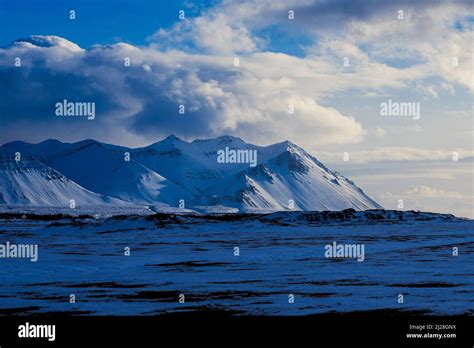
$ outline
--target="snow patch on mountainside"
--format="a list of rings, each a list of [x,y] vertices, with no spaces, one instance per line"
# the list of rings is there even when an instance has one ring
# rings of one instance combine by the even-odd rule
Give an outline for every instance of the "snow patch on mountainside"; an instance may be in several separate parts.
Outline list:
[[[200,201],[212,202],[239,208],[244,211],[265,210],[340,210],[351,208],[362,210],[382,207],[371,199],[351,181],[334,171],[330,170],[302,149],[289,142],[279,144],[279,152],[273,157],[253,168],[245,169],[227,180],[229,184],[220,192],[212,187]]]
[[[90,191],[82,187],[52,168],[47,166],[33,158],[24,158],[18,162],[13,159],[7,158],[0,156],[0,204],[18,205],[16,204],[29,205],[70,206],[69,205],[72,198],[77,206],[84,205],[130,205],[130,203],[114,198],[104,196]]]
[[[187,142],[173,135],[163,140],[145,147],[133,149],[98,142],[90,139],[70,144],[50,139],[35,145],[17,141],[3,145],[1,150],[11,160],[17,151],[24,156],[30,157],[89,192],[101,197],[108,196],[137,204],[148,205],[159,210],[188,209],[192,211],[229,212],[241,211],[254,212],[264,212],[286,210],[341,210],[350,208],[361,210],[381,207],[351,181],[340,174],[329,169],[303,149],[288,141],[264,147],[245,143],[242,139],[230,136]],[[218,151],[225,149],[255,151],[258,156],[255,168],[248,163],[221,163],[217,161]],[[36,192],[36,199],[10,199],[9,203],[35,204],[44,203],[40,198],[42,189],[47,197],[53,194],[38,179],[30,180],[25,173],[22,179],[26,185],[37,185],[29,189]],[[2,180],[5,191],[11,191],[14,180],[7,180],[7,170]],[[56,202],[64,200],[64,193],[57,192]],[[130,161],[125,161],[125,153],[130,153]]]

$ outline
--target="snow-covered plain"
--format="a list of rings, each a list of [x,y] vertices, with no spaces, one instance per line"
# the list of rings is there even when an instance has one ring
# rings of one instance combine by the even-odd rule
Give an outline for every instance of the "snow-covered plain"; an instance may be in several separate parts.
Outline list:
[[[117,216],[109,218],[61,218],[49,221],[29,216],[0,214],[0,234],[2,242],[39,244],[39,260],[35,263],[25,259],[0,259],[0,314],[24,314],[57,312],[92,315],[155,315],[164,313],[215,309],[254,315],[303,315],[319,313],[391,309],[405,311],[417,310],[433,314],[474,314],[474,221],[438,214],[376,210],[361,212],[347,210],[342,212],[283,212],[266,215],[259,214],[183,215],[170,214]],[[365,262],[358,262],[354,259],[332,259],[324,257],[325,245],[335,242],[365,244]],[[404,294],[404,304],[397,303],[398,294]],[[288,294],[295,295],[295,303],[288,303]],[[76,295],[76,304],[69,303],[70,294]],[[459,247],[459,256],[452,256],[454,246]],[[178,303],[180,293],[185,294],[185,303]],[[234,256],[235,246],[240,248],[240,256]],[[130,247],[130,256],[123,255],[126,247]]]

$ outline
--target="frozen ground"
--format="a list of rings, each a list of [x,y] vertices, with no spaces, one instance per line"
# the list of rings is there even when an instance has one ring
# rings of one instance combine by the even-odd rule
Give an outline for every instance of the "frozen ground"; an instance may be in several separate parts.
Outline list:
[[[220,309],[243,314],[262,315],[302,315],[320,313],[383,309],[418,310],[433,314],[474,314],[474,221],[459,219],[446,215],[409,212],[402,213],[379,210],[370,212],[314,213],[289,212],[266,215],[242,215],[184,216],[169,214],[105,218],[60,218],[45,220],[29,216],[0,215],[0,243],[38,243],[40,259],[35,263],[25,259],[0,259],[0,314],[33,314],[55,312],[100,315],[153,315],[176,311],[193,311],[207,309]],[[324,245],[334,242],[365,244],[365,262],[358,262],[354,259],[330,259],[324,257]],[[459,247],[459,257],[451,255],[453,246]],[[69,303],[69,294],[76,294],[76,304]],[[397,294],[404,294],[404,304],[397,303]],[[131,247],[131,256],[124,256],[124,247]],[[295,294],[295,303],[288,303],[288,294]],[[185,294],[185,303],[178,303],[180,293]],[[234,256],[234,247],[240,247],[240,256]]]
[[[34,214],[45,215],[62,214],[70,216],[75,216],[88,215],[99,218],[105,218],[117,215],[129,215],[133,214],[138,215],[151,215],[155,209],[154,207],[150,208],[146,206],[133,205],[127,206],[102,205],[84,206],[77,206],[76,208],[72,209],[68,207],[35,206],[15,205],[0,205],[0,214],[4,213],[25,214]]]

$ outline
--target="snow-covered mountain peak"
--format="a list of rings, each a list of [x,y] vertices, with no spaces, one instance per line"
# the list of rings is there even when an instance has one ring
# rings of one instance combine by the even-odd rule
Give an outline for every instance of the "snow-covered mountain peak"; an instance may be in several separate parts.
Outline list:
[[[165,138],[146,147],[144,148],[156,148],[171,147],[175,147],[188,144],[189,143],[180,138],[173,134]]]
[[[277,171],[284,170],[290,172],[297,172],[301,173],[308,172],[311,168],[318,167],[319,162],[302,148],[289,141],[285,141],[271,146],[273,155],[267,161],[270,168]]]
[[[51,138],[50,138],[38,143],[38,145],[53,146],[57,146],[63,143],[59,141],[59,140]]]
[[[187,208],[218,205],[246,211],[292,210],[339,210],[348,208],[359,209],[379,208],[381,207],[351,181],[340,174],[329,169],[302,148],[290,141],[286,141],[268,146],[256,146],[231,135],[205,140],[201,139],[188,142],[172,135],[149,146],[134,149],[103,143],[90,139],[74,143],[64,143],[51,139],[38,144],[14,142],[3,145],[0,150],[11,160],[18,150],[26,160],[29,156],[36,161],[40,172],[44,173],[43,165],[58,173],[89,192],[139,204],[166,205],[177,207],[184,201]],[[41,191],[47,186],[48,176],[36,172],[30,174],[19,177],[13,175],[18,169],[15,163],[4,166],[6,189],[11,185],[18,187],[18,183],[43,182],[30,202],[40,202]]]
[[[0,204],[19,205],[36,205],[45,206],[68,207],[71,203],[71,199],[76,204],[81,206],[100,205],[115,205],[126,206],[131,204],[127,202],[95,193],[84,188],[68,178],[58,171],[31,157],[23,157],[20,161],[4,156],[0,156]]]
[[[165,142],[183,142],[185,141],[175,135],[173,134],[172,134],[170,135],[163,140]]]
[[[92,139],[87,139],[80,141],[76,143],[77,145],[82,146],[96,145],[100,145],[101,143],[96,140]]]
[[[240,142],[244,143],[244,142],[241,138],[233,136],[228,135],[224,135],[216,138],[208,139],[196,139],[191,142],[196,144],[209,143],[215,143],[224,144],[234,142]]]
[[[312,162],[306,157],[302,154],[289,148],[287,151],[283,152],[270,160],[269,162],[273,168],[276,167],[286,170],[290,172],[299,172],[301,173],[308,172],[311,167],[313,166],[313,162]]]

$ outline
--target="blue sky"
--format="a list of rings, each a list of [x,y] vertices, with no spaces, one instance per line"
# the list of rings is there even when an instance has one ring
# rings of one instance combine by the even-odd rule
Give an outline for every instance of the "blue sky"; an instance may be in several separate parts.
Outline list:
[[[0,45],[4,46],[19,38],[31,36],[33,32],[38,35],[56,35],[64,37],[86,48],[96,44],[109,44],[119,42],[127,42],[139,45],[145,44],[146,38],[154,32],[157,28],[170,26],[178,20],[178,13],[182,8],[190,17],[198,15],[201,9],[210,5],[212,1],[199,1],[193,6],[193,2],[177,0],[172,1],[124,0],[105,1],[85,0],[26,0],[2,0],[0,7],[0,23],[2,23],[2,31],[0,35]],[[69,10],[76,10],[76,21],[69,21]]]
[[[332,167],[351,177],[373,197],[387,207],[396,207],[397,197],[404,197],[409,208],[458,213],[463,216],[474,216],[472,171],[473,147],[472,101],[474,90],[472,75],[474,4],[469,0],[445,1],[296,0],[134,1],[21,1],[3,0],[0,4],[0,82],[7,92],[0,96],[0,143],[16,140],[38,142],[47,138],[74,141],[90,138],[121,145],[140,146],[154,142],[172,133],[189,140],[229,134],[263,145],[288,139],[303,147]],[[97,116],[93,122],[81,119],[61,119],[54,116],[54,104],[62,99],[96,102]],[[383,117],[380,105],[388,101],[419,103],[421,112],[418,120],[408,117]],[[178,105],[186,105],[186,116],[179,116]],[[76,10],[76,20],[69,20],[69,10]],[[178,20],[179,10],[185,10],[186,20]],[[349,162],[342,162],[343,152],[351,154]],[[462,161],[452,162],[453,152],[458,153]],[[130,59],[131,65],[124,67],[124,58]],[[295,110],[294,115],[287,112],[291,104]],[[22,66],[13,65],[19,57]],[[289,11],[293,11],[294,19],[289,19]]]

